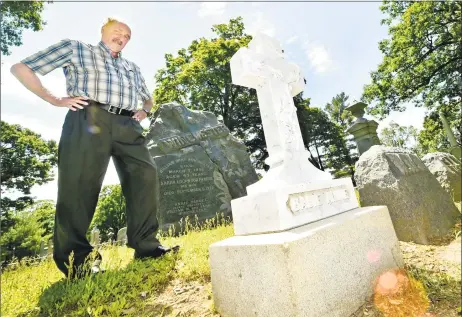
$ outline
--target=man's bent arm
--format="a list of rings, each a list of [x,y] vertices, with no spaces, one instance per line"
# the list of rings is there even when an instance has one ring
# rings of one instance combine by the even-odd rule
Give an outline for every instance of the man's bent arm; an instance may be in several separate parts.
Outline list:
[[[149,113],[151,110],[153,106],[153,102],[152,99],[148,99],[143,102],[143,109],[147,112]]]
[[[22,63],[17,63],[11,67],[11,73],[29,90],[44,100],[54,105],[59,99],[43,86],[40,80],[36,74],[26,64]]]

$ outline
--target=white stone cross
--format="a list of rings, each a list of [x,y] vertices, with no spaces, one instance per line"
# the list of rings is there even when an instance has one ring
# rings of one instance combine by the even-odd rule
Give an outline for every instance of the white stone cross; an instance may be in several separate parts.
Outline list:
[[[269,157],[265,162],[270,166],[270,170],[259,182],[247,187],[247,194],[266,191],[275,188],[303,183],[313,183],[314,181],[331,180],[332,176],[328,173],[319,170],[308,161],[309,155],[304,146],[293,98],[304,89],[304,79],[299,68],[296,64],[287,62],[284,58],[280,42],[264,34],[257,34],[249,44],[247,48],[243,47],[233,56],[230,62],[232,78],[234,84],[256,89],[263,126]]]

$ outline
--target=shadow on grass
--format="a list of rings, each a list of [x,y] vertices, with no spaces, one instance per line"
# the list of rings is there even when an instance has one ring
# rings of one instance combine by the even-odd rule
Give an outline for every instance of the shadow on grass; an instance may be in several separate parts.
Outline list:
[[[36,317],[51,316],[142,316],[147,304],[147,299],[160,292],[167,286],[169,281],[173,277],[177,255],[172,254],[156,260],[135,260],[131,262],[123,269],[110,271],[76,280],[63,279],[53,284],[44,290],[39,300],[39,307],[34,311],[19,316],[32,316]]]

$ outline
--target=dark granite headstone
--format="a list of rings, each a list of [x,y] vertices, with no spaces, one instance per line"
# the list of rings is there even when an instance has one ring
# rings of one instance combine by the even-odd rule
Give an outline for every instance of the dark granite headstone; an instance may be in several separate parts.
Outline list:
[[[199,222],[222,215],[231,218],[231,199],[238,198],[246,195],[246,187],[258,180],[245,146],[232,136],[226,126],[219,122],[213,113],[202,111],[193,111],[181,105],[170,103],[161,106],[157,112],[146,138],[151,139],[148,145],[150,152],[158,167],[160,189],[159,210],[159,223],[162,230],[167,231],[172,224],[178,229],[178,225],[187,217],[194,223],[197,218]]]

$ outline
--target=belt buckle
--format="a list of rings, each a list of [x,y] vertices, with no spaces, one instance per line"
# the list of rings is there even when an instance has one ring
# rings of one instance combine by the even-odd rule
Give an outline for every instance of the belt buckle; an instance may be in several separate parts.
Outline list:
[[[123,109],[115,107],[111,105],[110,105],[107,111],[110,113],[115,114],[120,114],[122,110]],[[115,109],[115,111],[112,111],[112,109]]]

